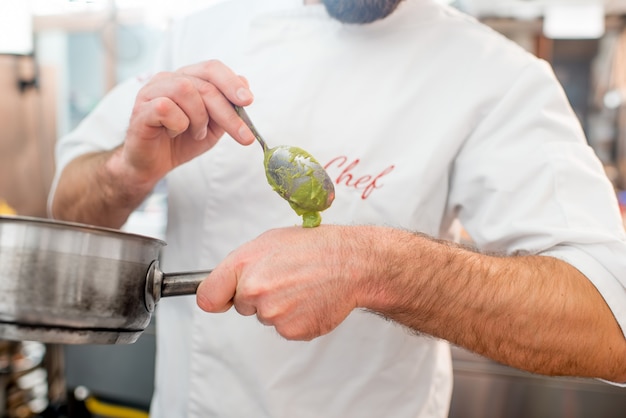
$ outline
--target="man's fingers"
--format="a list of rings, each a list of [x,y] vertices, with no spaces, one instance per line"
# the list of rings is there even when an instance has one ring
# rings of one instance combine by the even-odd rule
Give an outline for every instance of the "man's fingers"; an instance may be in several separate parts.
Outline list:
[[[197,305],[206,312],[219,313],[227,311],[233,304],[232,300],[235,293],[237,281],[235,276],[220,275],[213,272],[204,280],[200,284],[196,292]]]
[[[251,144],[254,140],[254,135],[239,117],[231,103],[222,93],[217,87],[202,80],[196,79],[198,90],[202,98],[204,107],[210,116],[210,124],[219,126],[228,133],[237,141],[245,145]]]
[[[242,83],[243,81],[245,85],[249,90],[250,84],[249,86],[249,82],[246,77],[245,77],[241,75],[237,76],[242,80]]]
[[[190,122],[188,117],[180,107],[168,97],[159,97],[145,102],[139,107],[135,111],[142,126],[146,126],[149,130],[153,128],[166,128],[168,135],[172,138],[184,132],[188,129]],[[142,135],[151,136],[153,134],[146,130]],[[140,125],[135,128],[141,128],[140,131],[145,130]]]
[[[229,102],[242,106],[250,105],[254,97],[248,87],[247,80],[243,79],[232,71],[229,67],[217,60],[210,60],[200,63],[181,68],[178,72],[195,77],[215,86],[226,98]]]
[[[183,131],[178,132],[179,134],[187,130],[194,139],[203,139],[206,135],[207,126],[209,122],[209,115],[205,107],[203,98],[198,90],[196,81],[191,77],[180,75],[173,73],[159,73],[152,78],[151,82],[144,87],[139,95],[141,99],[148,102],[167,99],[178,106],[187,119],[187,125]],[[175,131],[171,126],[164,125],[168,130]],[[169,106],[162,111],[172,111]],[[158,115],[163,115],[163,112],[157,109]]]
[[[176,120],[168,119],[169,125],[164,125],[168,130],[170,136],[176,133],[188,132],[191,137],[200,140],[205,139],[208,133],[220,134],[225,131],[236,140],[244,145],[248,145],[254,141],[254,135],[233,109],[232,103],[244,105],[252,102],[252,96],[246,79],[235,74],[227,67],[219,61],[211,61],[184,67],[174,73],[164,72],[156,74],[142,90],[140,94],[141,99],[146,102],[167,98],[177,105],[187,118],[186,125],[181,132],[179,120],[176,127],[170,126]],[[166,107],[166,111],[172,111],[171,107]],[[162,111],[157,113],[162,116]]]
[[[251,131],[235,112],[232,104],[243,106],[250,104],[253,100],[253,96],[248,87],[248,83],[246,79],[233,73],[229,68],[219,61],[214,60],[181,68],[180,72],[194,78],[196,85],[204,102],[205,107],[211,119],[211,124],[216,124],[226,131],[229,135],[242,144],[247,145],[254,141],[254,136]]]

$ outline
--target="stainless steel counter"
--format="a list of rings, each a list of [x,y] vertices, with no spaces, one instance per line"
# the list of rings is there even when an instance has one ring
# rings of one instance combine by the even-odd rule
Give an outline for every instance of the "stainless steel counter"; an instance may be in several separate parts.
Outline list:
[[[457,348],[453,348],[454,386],[450,418],[622,418],[626,417],[626,388],[621,388],[595,380],[545,377],[522,372],[493,362]]]

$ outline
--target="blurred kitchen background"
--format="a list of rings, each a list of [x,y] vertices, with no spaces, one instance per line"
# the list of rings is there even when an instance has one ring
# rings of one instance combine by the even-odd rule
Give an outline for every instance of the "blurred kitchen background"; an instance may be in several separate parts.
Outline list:
[[[56,139],[71,130],[117,82],[150,71],[165,30],[174,18],[217,0],[0,0],[0,189],[0,213],[46,217],[46,201],[54,169],[53,152]],[[626,208],[626,86],[626,0],[448,0],[453,6],[466,11],[552,64],[588,136],[589,143],[601,158],[620,198]],[[0,417],[145,417],[153,389],[154,331],[153,323],[134,345],[123,346],[53,346],[30,342],[0,342]],[[572,379],[551,379],[522,373],[456,349],[454,353],[455,386],[450,417],[457,418],[597,418],[626,416],[626,390],[597,382]],[[131,231],[162,238],[166,210],[160,190],[132,216],[125,228]]]

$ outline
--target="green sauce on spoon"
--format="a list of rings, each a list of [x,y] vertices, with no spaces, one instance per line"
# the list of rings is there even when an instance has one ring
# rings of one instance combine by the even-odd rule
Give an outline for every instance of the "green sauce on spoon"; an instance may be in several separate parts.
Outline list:
[[[332,181],[325,170],[313,156],[301,148],[290,146],[280,146],[269,148],[254,126],[243,108],[235,105],[235,109],[238,114],[251,130],[262,147],[264,152],[264,164],[267,180],[271,187],[290,204],[295,213],[303,218],[303,227],[318,227],[321,222],[320,212],[331,206],[335,196],[334,186]]]

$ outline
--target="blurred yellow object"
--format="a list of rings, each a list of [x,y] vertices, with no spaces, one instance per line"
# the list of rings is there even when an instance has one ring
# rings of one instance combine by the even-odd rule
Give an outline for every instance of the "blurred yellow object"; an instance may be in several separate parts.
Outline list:
[[[88,411],[99,416],[113,418],[147,418],[150,416],[147,412],[128,407],[109,404],[101,401],[92,396],[90,396],[85,399],[84,403]]]
[[[0,215],[14,215],[17,213],[16,212],[11,206],[7,204],[4,200],[0,199]]]

